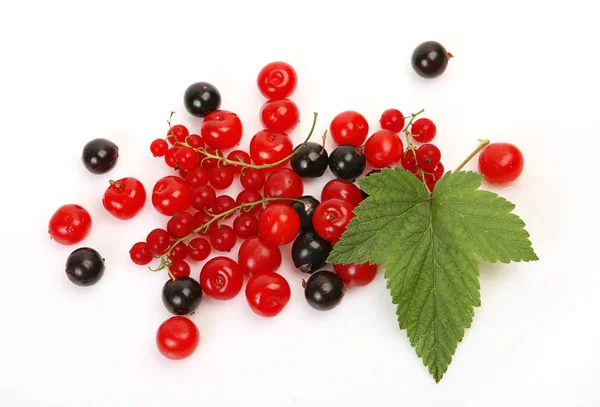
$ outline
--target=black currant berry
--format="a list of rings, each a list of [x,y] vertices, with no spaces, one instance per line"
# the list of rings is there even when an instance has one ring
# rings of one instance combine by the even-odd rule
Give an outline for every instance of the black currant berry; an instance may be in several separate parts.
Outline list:
[[[323,311],[332,309],[340,303],[346,291],[342,279],[336,274],[330,271],[323,270],[315,272],[311,275],[306,283],[304,283],[305,297],[310,306],[315,309]]]
[[[301,230],[309,232],[314,230],[312,219],[315,208],[319,205],[320,202],[312,196],[303,196],[297,199],[304,202],[302,203],[294,201],[291,206],[298,214],[300,218],[301,222]]]
[[[454,56],[448,52],[440,43],[433,41],[428,41],[420,44],[413,52],[411,60],[413,69],[422,77],[427,78],[434,78],[441,75],[446,69],[448,64],[448,60]]]
[[[353,181],[357,178],[364,172],[366,165],[366,160],[363,152],[362,147],[357,148],[351,145],[340,145],[331,154],[329,158],[329,168],[336,177],[348,181]]]
[[[221,104],[221,96],[217,88],[208,82],[198,82],[189,86],[184,93],[184,103],[188,112],[194,116],[199,117],[204,117],[213,111],[218,110]]]
[[[200,303],[202,299],[202,292],[200,284],[195,280],[189,277],[177,277],[175,280],[169,279],[163,287],[162,294],[162,301],[168,311],[176,315],[185,315],[193,313]]]
[[[82,153],[82,160],[86,169],[95,174],[103,174],[111,170],[116,165],[119,155],[119,149],[116,144],[107,139],[99,138],[89,141],[84,147]]]
[[[380,173],[382,171],[379,169],[374,169],[370,171],[363,177],[367,177],[372,174],[376,173]],[[361,189],[361,193],[363,198],[363,200],[369,197],[369,194],[368,194]]]
[[[332,249],[331,243],[321,238],[314,232],[302,232],[294,241],[292,247],[292,258],[295,266],[302,272],[311,274],[325,265],[328,257]]]
[[[326,170],[328,165],[328,154],[323,146],[315,142],[308,142],[307,144],[299,148],[295,155],[290,159],[291,166],[297,174],[304,178],[314,178],[322,176]]]
[[[70,254],[66,262],[66,274],[70,281],[79,286],[90,286],[95,284],[100,280],[104,273],[105,269],[104,259],[102,257],[96,250],[88,247],[83,247],[77,249]]]

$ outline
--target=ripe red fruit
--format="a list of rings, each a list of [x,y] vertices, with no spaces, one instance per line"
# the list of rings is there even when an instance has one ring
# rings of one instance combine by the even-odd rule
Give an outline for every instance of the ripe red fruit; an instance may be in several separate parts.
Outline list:
[[[199,331],[196,325],[188,318],[181,316],[173,316],[162,323],[158,329],[156,336],[156,341],[159,352],[165,357],[172,360],[178,360],[187,358],[195,351],[198,346],[200,339]]]
[[[189,147],[180,147],[175,154],[175,159],[176,167],[182,169],[191,169],[197,166],[199,162],[199,155],[196,151]]]
[[[296,172],[289,168],[283,168],[273,171],[267,178],[264,185],[264,193],[265,197],[278,198],[298,198],[303,195],[304,187],[302,179]],[[291,201],[282,201],[282,203],[291,203]]]
[[[231,196],[225,195],[221,195],[216,198],[212,208],[214,214],[216,215],[221,214],[232,209],[236,206],[235,202]],[[227,218],[233,216],[233,212],[225,217]]]
[[[206,239],[202,238],[194,238],[189,242],[188,249],[188,254],[191,259],[198,261],[202,261],[206,259],[210,255],[211,249],[210,243]]]
[[[404,129],[405,119],[403,115],[399,110],[395,109],[388,109],[383,112],[380,119],[380,125],[382,129],[388,130],[398,134],[400,132]]]
[[[190,213],[186,212],[178,212],[172,216],[169,220],[167,224],[167,230],[172,237],[177,238],[181,238],[186,236],[190,234],[193,230],[193,217]]]
[[[294,91],[297,85],[297,75],[293,67],[287,63],[279,61],[268,64],[261,69],[257,78],[257,84],[260,91],[263,95],[269,99],[283,99],[291,95]]]
[[[365,141],[367,137],[369,129],[368,121],[359,113],[354,111],[346,111],[335,116],[330,125],[330,134],[334,140],[339,145],[351,145],[357,147],[361,146]]]
[[[503,184],[516,180],[522,172],[524,167],[524,158],[521,152],[515,145],[508,143],[492,143],[485,148],[481,153],[479,159],[479,170],[487,182],[494,184]]]
[[[367,141],[364,148],[364,154],[367,161],[373,168],[382,168],[391,166],[397,162],[402,156],[404,148],[403,144],[399,136],[390,130],[381,130],[374,133]]]
[[[412,151],[414,150],[407,149],[402,156],[401,160],[401,164],[404,169],[413,173],[413,174],[417,174],[418,170],[418,166],[417,165],[415,152]]]
[[[247,168],[243,170],[240,176],[240,182],[243,187],[248,190],[258,191],[263,187],[265,180],[265,175],[263,171],[252,168]]]
[[[354,218],[353,207],[348,202],[338,199],[332,199],[327,201],[322,202],[317,206],[313,215],[313,225],[315,230],[319,236],[328,241],[336,244],[340,239],[351,219]]]
[[[213,216],[203,210],[199,210],[194,216],[194,230],[195,230],[204,226],[213,219]],[[198,233],[201,235],[209,235],[212,230],[217,227],[218,221],[214,221],[209,225],[207,230],[200,230]]]
[[[436,127],[434,123],[430,119],[422,118],[417,120],[412,124],[411,131],[414,140],[420,143],[426,143],[430,142],[435,138],[436,134]]]
[[[280,267],[282,260],[281,252],[278,246],[268,242],[259,236],[255,236],[249,238],[242,243],[239,249],[238,256],[238,262],[244,274],[251,276],[267,272],[274,272]]]
[[[196,167],[187,171],[185,178],[186,181],[191,188],[194,188],[207,185],[209,180],[208,171],[204,168],[200,167]]]
[[[268,100],[262,107],[260,113],[261,122],[266,129],[274,132],[287,133],[292,132],[299,122],[300,114],[297,105],[292,101],[288,99],[281,99],[279,100]]]
[[[215,167],[219,164],[219,160],[218,160],[214,158],[209,158],[204,154],[200,154],[200,166],[208,170]],[[223,157],[222,153],[210,147],[205,147],[206,153],[207,153],[221,157]]]
[[[146,202],[146,191],[142,183],[134,177],[128,177],[115,181],[110,181],[110,185],[106,190],[102,198],[103,206],[110,214],[119,219],[126,220],[132,218],[140,212]]]
[[[163,229],[158,228],[153,230],[147,235],[146,242],[148,250],[152,255],[157,256],[161,256],[167,252],[170,247],[170,237],[167,231]]]
[[[209,169],[209,176],[210,184],[216,189],[222,190],[227,188],[233,183],[234,175],[233,171],[230,167],[226,166],[221,166]]]
[[[233,228],[237,236],[243,239],[246,239],[252,236],[256,236],[258,233],[258,220],[255,216],[248,214],[242,214],[235,219],[233,224]]]
[[[48,232],[55,241],[63,245],[72,245],[81,242],[90,232],[92,225],[92,220],[88,211],[80,205],[74,204],[67,204],[58,208],[49,220],[48,228]]]
[[[368,263],[362,264],[356,264],[345,265],[337,264],[333,266],[335,271],[340,277],[346,285],[365,286],[374,280],[377,274],[378,268],[376,264],[372,265]]]
[[[242,150],[233,150],[227,155],[227,159],[233,161],[242,162],[247,164],[251,164],[251,159],[250,155],[246,152]],[[234,174],[240,174],[242,166],[233,164],[227,164],[232,170]]]
[[[177,212],[184,212],[190,205],[190,190],[188,185],[182,178],[175,176],[167,176],[158,180],[154,187],[152,195],[152,201],[153,205],[158,212],[166,216],[171,216]]]
[[[164,160],[167,166],[171,167],[172,168],[177,168],[176,155],[179,150],[179,147],[170,147],[164,156]]]
[[[435,180],[437,181],[444,176],[444,167],[442,163],[440,162],[431,172],[432,175]]]
[[[299,232],[300,228],[300,220],[299,216],[291,206],[285,204],[277,203],[266,207],[259,215],[259,233],[266,242],[279,246],[291,243],[295,238]]]
[[[147,242],[136,242],[132,247],[129,252],[131,260],[138,265],[146,265],[150,263],[153,258],[147,247]]]
[[[195,149],[201,148],[205,146],[205,145],[204,141],[200,135],[196,134],[192,134],[186,138],[186,141],[189,146]]]
[[[150,150],[154,157],[161,157],[165,156],[169,148],[168,144],[165,140],[161,139],[156,139],[151,143],[150,148]]]
[[[180,242],[172,248],[169,254],[169,260],[174,261],[180,261],[185,260],[188,254],[188,250],[186,245],[182,242]]]
[[[229,252],[235,245],[237,238],[236,234],[232,227],[225,225],[220,225],[213,229],[210,233],[210,242],[213,248],[218,251],[225,252]]]
[[[236,206],[241,206],[239,205],[246,204],[256,202],[262,200],[262,196],[259,192],[251,190],[242,190],[238,195],[236,199]],[[261,208],[261,204],[257,204],[252,207],[246,207],[243,211],[247,213],[255,213],[255,214],[259,212]]]
[[[177,141],[181,142],[185,142],[185,141],[188,135],[189,137],[189,132],[187,128],[184,126],[179,124],[171,127],[169,131],[167,133],[167,139],[171,145],[172,144],[173,144]]]
[[[265,130],[261,130],[251,139],[250,146],[250,154],[253,162],[258,165],[267,164],[273,164],[279,162],[289,156],[293,150],[293,146],[289,137],[285,134],[272,132]],[[277,165],[278,168],[284,165],[290,160],[286,160]]]
[[[432,174],[428,173],[424,173],[423,176],[428,189],[431,192],[433,192],[436,184],[437,184],[437,180],[435,179],[434,178]]]
[[[251,309],[257,314],[263,317],[273,317],[279,314],[287,304],[291,296],[291,291],[288,281],[282,276],[273,272],[268,272],[251,277],[247,284],[245,292],[247,301]]]
[[[190,192],[190,203],[193,208],[202,211],[207,210],[211,210],[216,200],[216,191],[211,187],[207,185],[194,188]]]
[[[349,203],[353,207],[358,206],[363,199],[361,190],[355,184],[339,179],[335,179],[328,182],[323,188],[321,195],[321,201],[323,202],[332,199],[340,199]]]
[[[204,293],[210,297],[220,300],[228,300],[233,298],[241,291],[243,284],[243,274],[239,265],[233,260],[223,256],[219,256],[212,259],[205,263],[200,274],[200,284]]]
[[[169,270],[171,273],[175,278],[180,277],[189,277],[191,273],[191,269],[189,264],[187,262],[180,260],[176,260],[172,262],[171,266],[169,266]]]
[[[235,113],[223,110],[217,110],[208,114],[203,120],[201,132],[203,139],[207,146],[217,149],[227,149],[236,146],[241,140],[243,129],[241,121]]]
[[[435,145],[431,144],[424,144],[418,148],[416,152],[416,160],[419,167],[426,172],[430,172],[437,166],[441,159],[441,153],[439,149]]]

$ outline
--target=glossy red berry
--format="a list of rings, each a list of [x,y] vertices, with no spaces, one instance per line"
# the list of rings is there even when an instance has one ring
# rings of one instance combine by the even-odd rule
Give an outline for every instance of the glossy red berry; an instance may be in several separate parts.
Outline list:
[[[444,167],[442,163],[440,162],[431,172],[432,175],[435,180],[437,181],[443,177],[444,173]]]
[[[57,242],[63,245],[71,245],[79,243],[90,233],[92,226],[92,219],[88,211],[80,205],[72,204],[67,204],[58,208],[49,220],[48,231],[51,237]]]
[[[124,220],[131,219],[141,211],[145,204],[147,196],[146,191],[142,183],[134,177],[128,177],[113,181],[109,181],[110,185],[106,190],[103,196],[102,201],[104,207],[110,214],[119,219]]]
[[[154,187],[152,195],[152,201],[153,205],[158,212],[166,216],[171,216],[176,213],[185,211],[190,205],[190,190],[188,185],[182,178],[175,176],[166,176],[157,181]]]
[[[167,166],[171,167],[172,168],[177,168],[176,155],[179,150],[179,147],[170,147],[164,156],[164,160]]]
[[[374,133],[367,141],[364,148],[364,154],[367,161],[373,168],[382,168],[391,166],[400,160],[402,156],[404,148],[403,144],[399,136],[395,133],[389,130],[381,130]]]
[[[294,91],[297,85],[297,75],[295,69],[289,64],[281,61],[277,61],[268,64],[261,69],[257,78],[257,84],[260,91],[267,99],[283,99],[291,95]]]
[[[437,180],[435,179],[431,173],[422,173],[424,174],[418,176],[420,177],[422,176],[426,184],[429,191],[433,193],[436,183],[437,185]]]
[[[258,165],[267,164],[273,164],[282,161],[292,153],[293,147],[291,140],[286,134],[267,131],[268,130],[261,130],[252,137],[250,144],[250,154],[253,162]],[[284,165],[290,160],[285,160],[276,166],[280,167]]]
[[[522,172],[524,167],[524,158],[522,153],[515,145],[508,143],[492,143],[481,152],[479,159],[479,170],[487,182],[494,184],[504,184],[516,180]]]
[[[219,164],[219,160],[215,158],[210,158],[205,154],[200,154],[200,166],[208,170],[215,167]],[[206,153],[220,157],[223,157],[222,153],[210,147],[205,147]]]
[[[210,297],[219,300],[228,300],[233,298],[241,291],[243,284],[243,274],[239,265],[233,260],[223,256],[219,256],[212,259],[205,263],[200,274],[200,284],[204,293]]]
[[[436,134],[436,127],[434,123],[429,119],[425,118],[421,118],[416,120],[412,125],[410,130],[412,134],[414,140],[420,143],[426,143],[430,142],[435,138]]]
[[[283,168],[273,171],[267,178],[264,185],[264,193],[265,197],[278,198],[298,198],[303,195],[304,187],[302,179],[296,172],[289,168]],[[283,202],[291,203],[291,201],[285,201]]]
[[[255,202],[262,200],[262,197],[260,193],[256,191],[246,189],[246,190],[241,191],[238,195],[236,199],[236,206],[239,206],[243,204],[247,204]],[[251,207],[245,207],[242,211],[245,213],[252,213],[257,214],[261,208],[261,204],[257,204]]]
[[[178,212],[171,217],[167,224],[167,230],[172,237],[177,238],[181,238],[186,236],[190,234],[193,230],[193,217],[190,213],[186,212]]]
[[[200,167],[196,167],[187,171],[185,178],[186,181],[191,188],[195,188],[200,186],[204,186],[208,184],[209,180],[208,170],[204,168]]]
[[[216,200],[216,192],[211,186],[206,185],[193,188],[190,192],[190,203],[193,208],[200,211],[211,210]]]
[[[361,146],[366,140],[369,130],[369,125],[365,118],[360,113],[353,111],[346,111],[335,116],[330,125],[330,134],[334,140],[339,145],[351,145],[357,147]]]
[[[279,203],[275,203],[262,210],[259,216],[259,233],[266,242],[279,246],[291,243],[300,231],[300,219],[296,211],[288,205]]]
[[[149,251],[146,242],[136,242],[132,247],[129,252],[131,260],[138,265],[147,265],[152,261],[153,257]]]
[[[218,226],[210,232],[210,242],[213,248],[218,251],[225,252],[229,252],[235,245],[237,239],[236,234],[232,227],[226,225]]]
[[[288,99],[279,99],[277,100],[268,100],[262,107],[260,113],[260,118],[264,128],[270,131],[289,134],[288,133],[295,129],[300,119],[300,114],[297,105],[292,101]]]
[[[156,341],[159,352],[166,358],[174,360],[180,360],[188,357],[197,349],[200,339],[200,335],[197,326],[189,319],[183,316],[173,316],[161,324],[156,335]]]
[[[363,199],[361,191],[356,185],[349,182],[338,179],[335,179],[328,182],[323,188],[321,195],[321,201],[323,202],[332,199],[340,199],[349,203],[353,207],[358,206]]]
[[[209,235],[212,230],[217,227],[219,221],[214,221],[210,223],[207,229],[205,227],[206,224],[213,219],[213,216],[204,210],[199,210],[194,216],[194,230],[201,228],[203,228],[197,232],[201,235]]]
[[[414,153],[412,149],[407,149],[403,154],[402,158],[401,159],[401,164],[404,169],[411,172],[415,175],[418,171],[418,169],[415,152]]]
[[[441,159],[441,153],[439,149],[435,145],[431,144],[424,144],[418,148],[416,152],[416,160],[419,167],[426,172],[430,172],[437,166]]]
[[[176,278],[181,277],[189,277],[191,273],[191,269],[189,264],[186,262],[182,260],[176,260],[172,262],[171,266],[169,266],[169,270],[173,276],[174,277]]]
[[[317,207],[313,215],[313,225],[315,230],[319,236],[328,241],[333,243],[337,243],[345,231],[348,224],[354,216],[352,205],[345,201],[338,199],[333,199],[321,202]]]
[[[167,140],[168,140],[170,144],[173,144],[177,141],[181,142],[185,142],[186,138],[189,136],[189,132],[187,128],[184,126],[179,124],[171,127],[169,131],[167,133]]]
[[[399,110],[395,109],[388,109],[383,112],[380,119],[380,125],[382,129],[388,130],[397,133],[401,132],[404,129],[405,121],[403,114]]]
[[[374,280],[377,274],[378,268],[376,264],[372,265],[368,263],[362,264],[356,264],[345,265],[337,264],[333,266],[335,271],[342,279],[345,285],[364,286],[368,284]]]
[[[230,167],[226,166],[220,166],[209,169],[209,176],[210,184],[216,189],[220,190],[227,189],[232,184],[234,179],[234,175],[233,171]]]
[[[258,220],[254,215],[246,214],[242,214],[235,219],[233,224],[233,228],[236,234],[239,238],[246,239],[250,237],[258,235]]]
[[[246,286],[245,293],[247,301],[251,309],[257,314],[263,317],[273,317],[279,314],[287,304],[291,296],[291,291],[288,281],[282,276],[273,272],[267,272],[251,277]]]
[[[181,261],[185,260],[188,255],[188,249],[185,243],[181,242],[180,242],[172,248],[169,254],[169,260],[174,261]]]
[[[265,182],[265,175],[263,171],[252,168],[247,168],[242,171],[240,178],[240,182],[243,187],[248,190],[258,191],[262,188]]]
[[[170,247],[171,243],[169,233],[163,229],[158,228],[151,231],[147,236],[146,240],[147,248],[150,253],[155,256],[161,256],[167,252]]]
[[[251,159],[250,155],[246,152],[242,150],[233,150],[227,155],[227,159],[232,161],[241,162],[247,164],[251,164]],[[242,167],[241,165],[229,164],[228,165],[232,170],[234,174],[240,174]]]
[[[186,138],[186,141],[189,146],[195,149],[198,149],[204,147],[205,145],[204,141],[200,135],[196,134],[192,134]]]
[[[223,213],[232,209],[236,206],[235,202],[231,196],[225,195],[221,195],[216,198],[212,208],[213,214],[217,215]],[[225,217],[227,218],[233,216],[233,212],[230,214]]]
[[[242,137],[243,127],[241,121],[235,113],[223,110],[217,110],[210,113],[204,118],[201,131],[202,137],[206,145],[215,149],[228,149],[238,145]]]
[[[249,238],[242,243],[239,249],[238,256],[238,262],[243,273],[250,276],[267,272],[274,272],[280,267],[282,260],[281,252],[278,246],[268,242],[259,236],[255,236]]]
[[[156,139],[151,143],[150,148],[150,150],[154,157],[164,157],[168,151],[169,147],[168,143],[163,139]]]
[[[188,256],[192,259],[196,261],[202,261],[206,259],[210,255],[211,249],[210,243],[206,239],[202,238],[194,238],[189,242],[188,247]]]
[[[175,153],[175,160],[177,168],[187,169],[191,169],[197,166],[199,162],[199,155],[196,151],[189,147],[182,147]]]

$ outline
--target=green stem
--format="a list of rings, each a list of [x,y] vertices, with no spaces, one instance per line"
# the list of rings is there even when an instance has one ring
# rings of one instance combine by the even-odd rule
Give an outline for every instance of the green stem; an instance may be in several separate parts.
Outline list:
[[[480,144],[456,169],[455,172],[457,172],[461,170],[465,165],[479,153],[487,146],[490,144],[490,140],[484,139],[486,140],[479,140]]]
[[[404,118],[410,118],[410,120],[403,130],[405,137],[407,145],[407,149],[410,149],[414,156],[415,162],[417,162],[416,155],[416,149],[410,140],[410,133],[411,135],[410,129],[415,120],[418,116],[424,112],[424,109],[423,109]],[[425,187],[431,197],[431,193],[425,181],[425,172],[417,165],[419,171],[417,176],[421,181]]]

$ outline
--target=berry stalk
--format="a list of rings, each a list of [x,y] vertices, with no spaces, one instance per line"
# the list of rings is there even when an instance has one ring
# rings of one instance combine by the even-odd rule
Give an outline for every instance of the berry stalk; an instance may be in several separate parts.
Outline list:
[[[472,159],[478,154],[486,147],[490,144],[490,140],[486,139],[482,140],[481,139],[479,140],[480,144],[461,164],[456,168],[455,172],[456,172],[460,171],[463,167],[469,163],[471,159]]]
[[[414,157],[416,163],[417,160],[416,149],[410,140],[410,136],[411,134],[410,129],[413,123],[418,116],[423,113],[425,109],[422,109],[416,113],[414,113],[409,116],[405,116],[405,120],[406,119],[410,118],[410,120],[405,127],[403,131],[404,132],[407,145],[407,149],[411,150]],[[427,173],[419,168],[420,177],[418,177],[422,182],[431,196],[432,191],[430,191],[425,180],[425,174]]]

